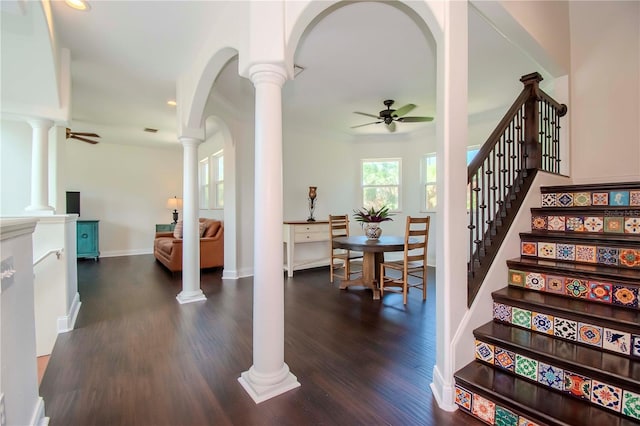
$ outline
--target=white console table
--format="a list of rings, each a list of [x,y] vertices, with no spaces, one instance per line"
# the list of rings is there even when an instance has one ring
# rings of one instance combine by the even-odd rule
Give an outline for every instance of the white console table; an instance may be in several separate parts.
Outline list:
[[[301,221],[285,221],[283,229],[283,240],[286,247],[286,260],[285,269],[288,273],[288,277],[292,277],[295,265],[295,246],[299,244],[329,241],[329,221],[317,221],[313,222]],[[328,264],[329,256],[328,248],[323,254],[322,258],[309,261],[296,265],[307,264],[315,266],[317,265]]]

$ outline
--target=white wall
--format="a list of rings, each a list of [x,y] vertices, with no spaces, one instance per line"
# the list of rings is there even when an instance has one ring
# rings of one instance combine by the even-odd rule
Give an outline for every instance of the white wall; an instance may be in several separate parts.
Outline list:
[[[602,1],[598,2],[570,2],[571,32],[571,65],[572,71],[569,111],[572,124],[572,174],[575,182],[598,182],[636,180],[640,178],[640,2]],[[593,26],[597,22],[597,31]]]
[[[176,148],[150,148],[104,143],[95,145],[69,140],[66,151],[66,169],[67,190],[80,192],[81,215],[79,219],[99,219],[99,239],[101,256],[112,256],[151,253],[155,231],[155,224],[172,222],[172,212],[166,209],[166,200],[175,195],[182,198],[182,147],[176,143]]]
[[[0,216],[14,216],[23,215],[26,207],[30,205],[31,159],[31,145],[32,133],[31,126],[25,122],[2,120],[0,124]]]

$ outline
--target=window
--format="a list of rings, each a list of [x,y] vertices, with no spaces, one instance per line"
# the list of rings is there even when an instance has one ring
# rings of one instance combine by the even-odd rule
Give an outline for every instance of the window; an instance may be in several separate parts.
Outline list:
[[[224,158],[222,150],[199,162],[199,185],[200,209],[222,209],[224,205]]]
[[[211,198],[214,200],[214,204],[213,208],[217,208],[220,209],[224,207],[224,158],[223,153],[224,152],[220,151],[212,155],[212,180],[214,196]]]
[[[209,167],[209,161],[207,157],[199,162],[199,203],[201,209],[209,209],[209,194],[210,190]]]
[[[400,203],[401,159],[376,159],[374,160],[362,160],[362,178],[361,182],[362,194],[362,206],[366,208],[374,207],[379,208],[386,205],[393,211],[399,211],[401,207]]]
[[[421,169],[422,169],[423,195],[423,205],[424,211],[435,211],[437,203],[437,197],[436,188],[437,184],[436,161],[436,153],[431,153],[424,156]],[[467,166],[471,162],[480,149],[479,146],[467,147]]]

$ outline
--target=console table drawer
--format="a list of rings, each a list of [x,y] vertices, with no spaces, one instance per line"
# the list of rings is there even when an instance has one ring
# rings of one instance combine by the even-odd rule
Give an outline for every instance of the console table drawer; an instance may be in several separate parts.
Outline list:
[[[319,224],[308,224],[304,225],[295,225],[294,230],[295,234],[321,233],[325,234],[328,240],[328,229],[327,225]]]
[[[294,238],[294,242],[298,243],[301,242],[329,241],[328,231],[324,231],[322,232],[299,232],[301,233],[296,232]]]

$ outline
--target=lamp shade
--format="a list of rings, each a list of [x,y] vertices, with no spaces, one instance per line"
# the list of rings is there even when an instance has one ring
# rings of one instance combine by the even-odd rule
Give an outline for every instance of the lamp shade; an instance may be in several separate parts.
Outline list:
[[[183,205],[183,200],[176,197],[172,197],[174,198],[169,198],[167,201],[166,207],[167,209],[176,210],[181,209]]]

